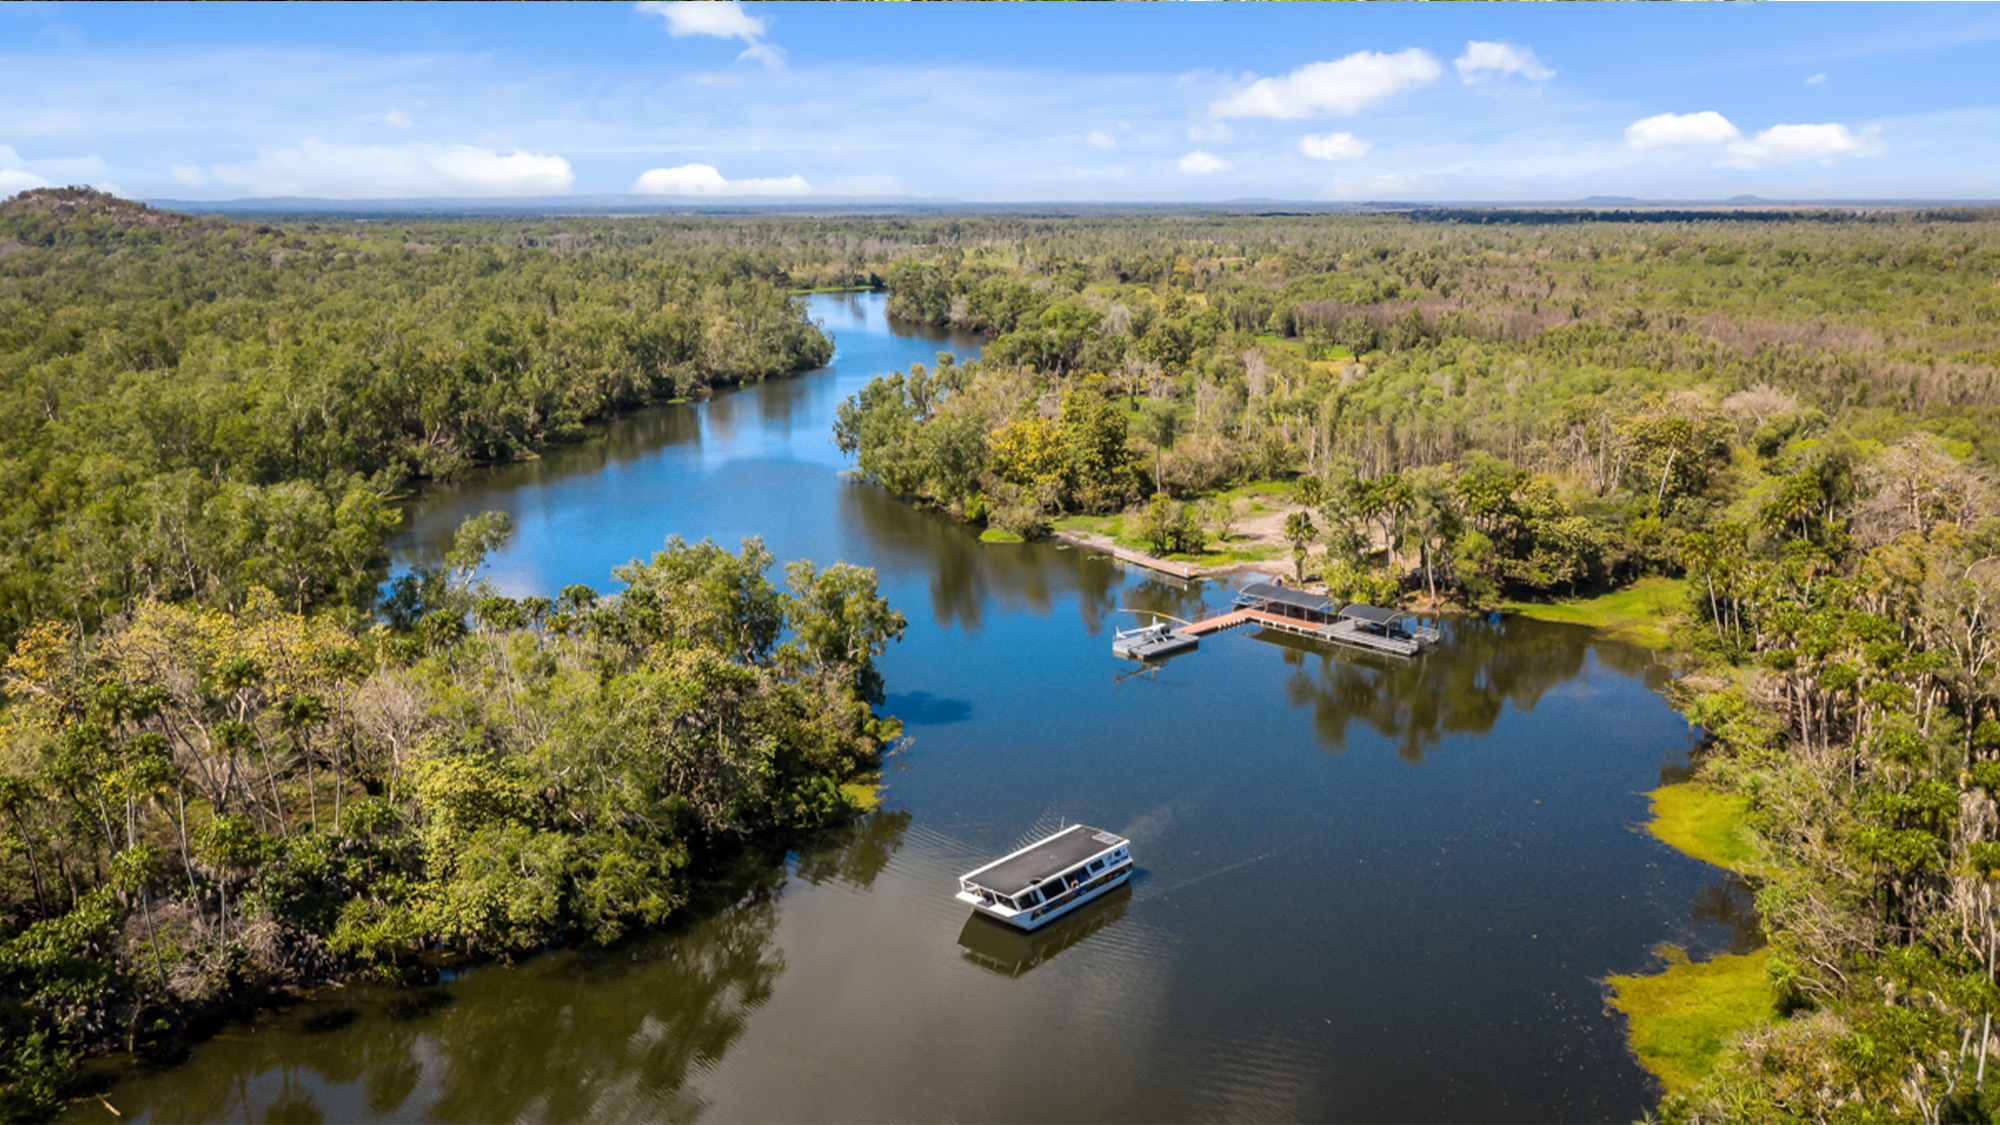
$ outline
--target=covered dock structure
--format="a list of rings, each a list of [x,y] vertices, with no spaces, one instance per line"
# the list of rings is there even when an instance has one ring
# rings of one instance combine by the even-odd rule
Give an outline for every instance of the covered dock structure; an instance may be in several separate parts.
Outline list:
[[[1243,588],[1236,597],[1234,612],[1184,628],[1183,632],[1198,635],[1252,623],[1302,636],[1400,656],[1416,656],[1441,640],[1441,633],[1397,611],[1359,604],[1342,604],[1322,595],[1268,583],[1254,583]]]

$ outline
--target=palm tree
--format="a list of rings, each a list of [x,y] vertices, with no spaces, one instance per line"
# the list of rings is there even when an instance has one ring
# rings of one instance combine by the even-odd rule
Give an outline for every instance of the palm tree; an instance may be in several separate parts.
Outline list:
[[[1292,543],[1296,577],[1303,584],[1303,569],[1310,545],[1318,533],[1309,512],[1303,510],[1291,513],[1287,518],[1284,529],[1285,537]]]

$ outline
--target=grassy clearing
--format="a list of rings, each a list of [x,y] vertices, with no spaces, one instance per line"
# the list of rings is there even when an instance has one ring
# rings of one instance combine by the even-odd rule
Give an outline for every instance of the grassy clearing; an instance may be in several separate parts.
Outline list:
[[[1223,566],[1265,561],[1281,557],[1289,557],[1288,549],[1281,546],[1243,542],[1243,543],[1217,545],[1197,554],[1176,553],[1166,556],[1169,560],[1201,566]]]
[[[1650,793],[1652,818],[1646,827],[1652,835],[1678,850],[1710,864],[1744,874],[1758,874],[1761,870],[1747,830],[1748,797],[1720,792],[1698,783],[1689,782],[1662,787]]]
[[[1642,1066],[1658,1078],[1669,1094],[1685,1090],[1708,1075],[1725,1044],[1734,1033],[1776,1019],[1778,1014],[1766,973],[1769,949],[1741,955],[1723,955],[1702,963],[1690,962],[1682,950],[1666,945],[1658,950],[1670,963],[1658,974],[1610,977],[1611,1006],[1628,1018],[1630,1043]]]
[[[980,534],[980,541],[987,543],[1017,544],[1025,541],[1022,536],[996,528],[987,528]]]
[[[1643,579],[1626,588],[1594,598],[1571,602],[1503,602],[1501,609],[1531,619],[1590,626],[1615,639],[1661,650],[1670,646],[1672,622],[1685,604],[1686,588],[1681,580],[1654,577]]]
[[[1168,560],[1206,567],[1237,565],[1290,556],[1288,546],[1252,542],[1240,535],[1225,541],[1211,541],[1210,548],[1198,553],[1175,553],[1163,557]],[[1053,530],[1074,534],[1103,536],[1119,547],[1142,554],[1153,555],[1151,543],[1127,534],[1126,515],[1101,516],[1075,515],[1052,521]],[[1131,515],[1135,526],[1139,517]]]

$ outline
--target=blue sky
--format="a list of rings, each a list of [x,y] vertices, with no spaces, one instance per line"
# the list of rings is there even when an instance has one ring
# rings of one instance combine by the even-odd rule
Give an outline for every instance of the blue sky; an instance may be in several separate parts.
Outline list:
[[[2000,198],[2000,6],[1975,4],[823,4],[723,3],[573,5],[0,5],[0,195],[45,183],[91,182],[139,198],[511,196],[640,192],[725,198],[896,195],[986,201],[1196,201],[1242,199],[1566,200],[1594,194],[1670,198]]]

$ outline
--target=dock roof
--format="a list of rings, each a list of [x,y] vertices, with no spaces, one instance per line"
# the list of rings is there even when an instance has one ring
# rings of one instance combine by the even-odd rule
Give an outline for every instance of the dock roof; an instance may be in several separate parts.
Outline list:
[[[1076,825],[964,876],[967,881],[1002,895],[1015,896],[1027,890],[1037,882],[1059,874],[1090,858],[1127,842],[1122,837],[1087,826]]]
[[[1331,614],[1337,604],[1325,596],[1265,583],[1254,583],[1244,587],[1239,594],[1239,599],[1253,599],[1281,603],[1299,608]]]
[[[1402,616],[1399,612],[1363,604],[1350,604],[1339,611],[1338,616],[1367,622],[1372,624],[1387,625],[1397,620]]]

